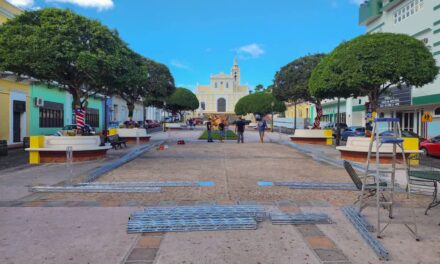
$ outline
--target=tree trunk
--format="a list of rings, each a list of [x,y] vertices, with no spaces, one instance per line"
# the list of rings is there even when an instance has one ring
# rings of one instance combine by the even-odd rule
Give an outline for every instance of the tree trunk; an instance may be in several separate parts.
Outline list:
[[[69,88],[69,92],[71,93],[72,97],[72,108],[74,116],[75,123],[77,126],[77,133],[81,133],[83,125],[87,123],[85,119],[86,115],[85,110],[82,106],[81,97],[81,90],[76,88]],[[73,119],[72,122],[73,124]]]
[[[320,120],[322,116],[322,106],[320,101],[317,101],[315,104],[316,109],[317,113],[316,118],[315,116],[314,123],[312,129],[320,129]]]
[[[133,113],[135,106],[133,102],[127,102],[128,114],[129,120],[132,121],[133,115]]]

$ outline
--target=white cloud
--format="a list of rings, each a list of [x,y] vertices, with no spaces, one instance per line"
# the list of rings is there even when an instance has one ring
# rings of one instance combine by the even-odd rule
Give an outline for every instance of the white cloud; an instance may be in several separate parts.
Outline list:
[[[20,8],[28,8],[33,6],[34,4],[34,0],[9,0],[7,1],[11,3],[11,4]]]
[[[173,66],[180,69],[191,70],[191,67],[188,65],[178,60],[173,60],[169,63]]]
[[[362,4],[362,3],[366,1],[364,0],[350,0],[350,3],[358,5]]]
[[[265,53],[264,49],[258,44],[257,43],[254,43],[240,47],[237,49],[236,50],[237,53],[240,57],[245,59],[250,57],[252,58],[256,58],[260,56]]]
[[[77,5],[81,7],[88,8],[95,8],[99,10],[100,11],[109,9],[113,8],[114,5],[113,0],[46,0],[46,2],[50,2],[67,3]]]

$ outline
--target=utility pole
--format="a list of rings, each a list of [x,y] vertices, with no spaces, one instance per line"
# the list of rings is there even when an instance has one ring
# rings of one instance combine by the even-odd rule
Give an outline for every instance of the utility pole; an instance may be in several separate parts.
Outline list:
[[[336,130],[337,128],[336,135],[336,146],[339,146],[340,144],[340,131],[341,133],[340,128],[340,97],[338,97],[337,102],[337,113]]]
[[[295,99],[294,106],[294,133],[293,133],[294,135],[297,127],[297,102]]]
[[[273,110],[275,103],[276,102],[272,101],[271,106],[271,111],[272,109],[271,115],[272,113],[271,126],[271,132],[275,131],[274,130],[274,112]]]

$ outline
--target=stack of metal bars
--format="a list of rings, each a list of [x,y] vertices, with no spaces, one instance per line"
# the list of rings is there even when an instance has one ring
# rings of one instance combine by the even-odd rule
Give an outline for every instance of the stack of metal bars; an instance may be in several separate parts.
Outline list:
[[[206,186],[210,183],[213,185],[215,184],[211,182],[191,182],[168,181],[166,182],[89,182],[83,182],[76,185],[79,186],[118,186],[122,187],[126,186],[129,187],[133,186],[138,187],[191,187]]]
[[[160,192],[161,188],[155,187],[151,187],[119,186],[102,186],[97,185],[93,186],[39,186],[31,187],[30,190],[32,192],[40,192],[47,193],[45,192],[58,193],[116,193],[137,193],[156,192]]]
[[[327,214],[321,213],[271,213],[270,216],[272,224],[276,225],[299,224],[330,224],[333,222],[332,221]]]
[[[286,186],[290,188],[291,189],[307,189],[326,190],[350,190],[357,191],[357,189],[355,185],[351,182],[274,182],[274,185],[279,186]]]
[[[381,260],[389,260],[390,258],[389,253],[386,249],[375,237],[372,232],[374,231],[374,227],[365,220],[354,207],[342,207],[342,211],[346,217],[353,225],[362,237]]]
[[[237,205],[229,206],[190,206],[168,207],[149,207],[144,210],[133,213],[129,218],[127,232],[130,233],[155,232],[207,231],[224,230],[248,230],[257,228],[257,221],[263,221],[266,214],[264,208],[259,206]]]

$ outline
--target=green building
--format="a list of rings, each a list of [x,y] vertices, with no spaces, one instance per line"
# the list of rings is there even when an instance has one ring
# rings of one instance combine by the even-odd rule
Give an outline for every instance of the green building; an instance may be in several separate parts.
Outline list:
[[[30,90],[30,135],[52,135],[62,128],[63,126],[74,123],[74,117],[72,109],[72,96],[64,90],[57,88],[51,88],[44,84],[32,83]],[[103,100],[98,97],[88,99],[88,106],[86,112],[86,123],[91,125],[98,132],[102,131],[103,115]]]

